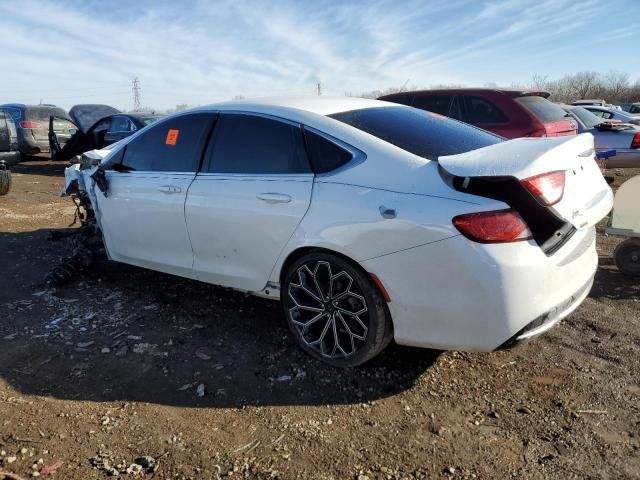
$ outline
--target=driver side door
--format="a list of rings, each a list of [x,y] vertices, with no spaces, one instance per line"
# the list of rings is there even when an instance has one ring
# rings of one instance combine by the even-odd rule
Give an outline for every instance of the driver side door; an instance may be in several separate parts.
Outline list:
[[[200,163],[205,142],[215,118],[215,113],[197,113],[178,116],[161,122],[134,138],[116,155],[122,157],[116,162],[110,162],[112,168],[104,173],[109,187],[107,197],[96,191],[98,206],[96,210],[109,256],[115,260],[186,277],[192,277],[193,253],[186,226],[184,212],[186,196]]]

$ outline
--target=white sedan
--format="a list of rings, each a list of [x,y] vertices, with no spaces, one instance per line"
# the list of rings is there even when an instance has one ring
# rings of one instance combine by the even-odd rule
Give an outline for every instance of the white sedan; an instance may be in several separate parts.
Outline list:
[[[334,366],[356,366],[376,356],[393,338],[399,344],[433,348],[488,351],[508,346],[542,333],[576,309],[589,292],[597,266],[594,225],[610,211],[613,196],[594,160],[593,137],[589,134],[557,138],[504,140],[483,130],[428,112],[375,100],[318,97],[314,98],[231,102],[208,106],[164,118],[111,147],[88,155],[100,160],[67,167],[65,190],[82,196],[98,223],[110,259],[244,291],[281,301],[285,317],[296,340],[306,352]]]

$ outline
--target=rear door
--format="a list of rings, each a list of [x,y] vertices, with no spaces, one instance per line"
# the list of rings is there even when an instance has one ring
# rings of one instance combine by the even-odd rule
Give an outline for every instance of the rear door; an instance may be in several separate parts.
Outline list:
[[[190,187],[185,210],[188,229],[194,252],[194,270],[199,280],[249,291],[257,291],[263,289],[282,250],[294,232],[309,207],[314,178],[307,160],[300,126],[286,121],[256,114],[226,113],[220,116],[206,154],[203,169]]]
[[[206,112],[183,115],[161,122],[134,139],[125,146],[121,160],[105,173],[109,189],[106,197],[99,192],[96,193],[98,206],[96,210],[109,254],[113,259],[165,272],[188,277],[192,277],[193,253],[185,222],[184,211],[187,192],[194,178],[202,156],[202,151],[215,116]]]
[[[532,96],[521,96],[514,99],[531,114],[540,121],[548,137],[571,135],[577,134],[577,123],[559,106],[540,96],[530,95]]]

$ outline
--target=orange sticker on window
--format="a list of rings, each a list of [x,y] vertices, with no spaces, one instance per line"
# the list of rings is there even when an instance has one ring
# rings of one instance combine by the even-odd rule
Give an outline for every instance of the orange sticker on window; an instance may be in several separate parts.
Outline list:
[[[166,145],[175,146],[177,142],[179,134],[179,130],[175,129],[170,129],[167,134],[165,143]]]

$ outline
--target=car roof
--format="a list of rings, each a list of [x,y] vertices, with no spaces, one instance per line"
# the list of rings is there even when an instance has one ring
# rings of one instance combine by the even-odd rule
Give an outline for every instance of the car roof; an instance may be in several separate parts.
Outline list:
[[[545,98],[549,97],[551,95],[548,91],[540,89],[496,88],[478,88],[454,87],[452,88],[429,89],[401,92],[381,96],[379,99],[391,98],[397,95],[397,96],[415,94],[458,93],[501,93],[513,98],[521,96],[541,96]]]
[[[28,108],[30,109],[35,108],[58,108],[62,110],[65,110],[53,104],[33,104],[33,105],[18,103],[6,103],[8,104],[4,104],[0,105],[0,107],[9,107],[25,109]]]
[[[382,101],[353,97],[309,96],[302,97],[275,97],[223,102],[197,108],[190,111],[207,111],[211,110],[224,111],[241,111],[262,113],[279,112],[285,117],[287,113],[297,116],[301,111],[323,116],[354,110],[368,108],[397,106],[397,105]]]

